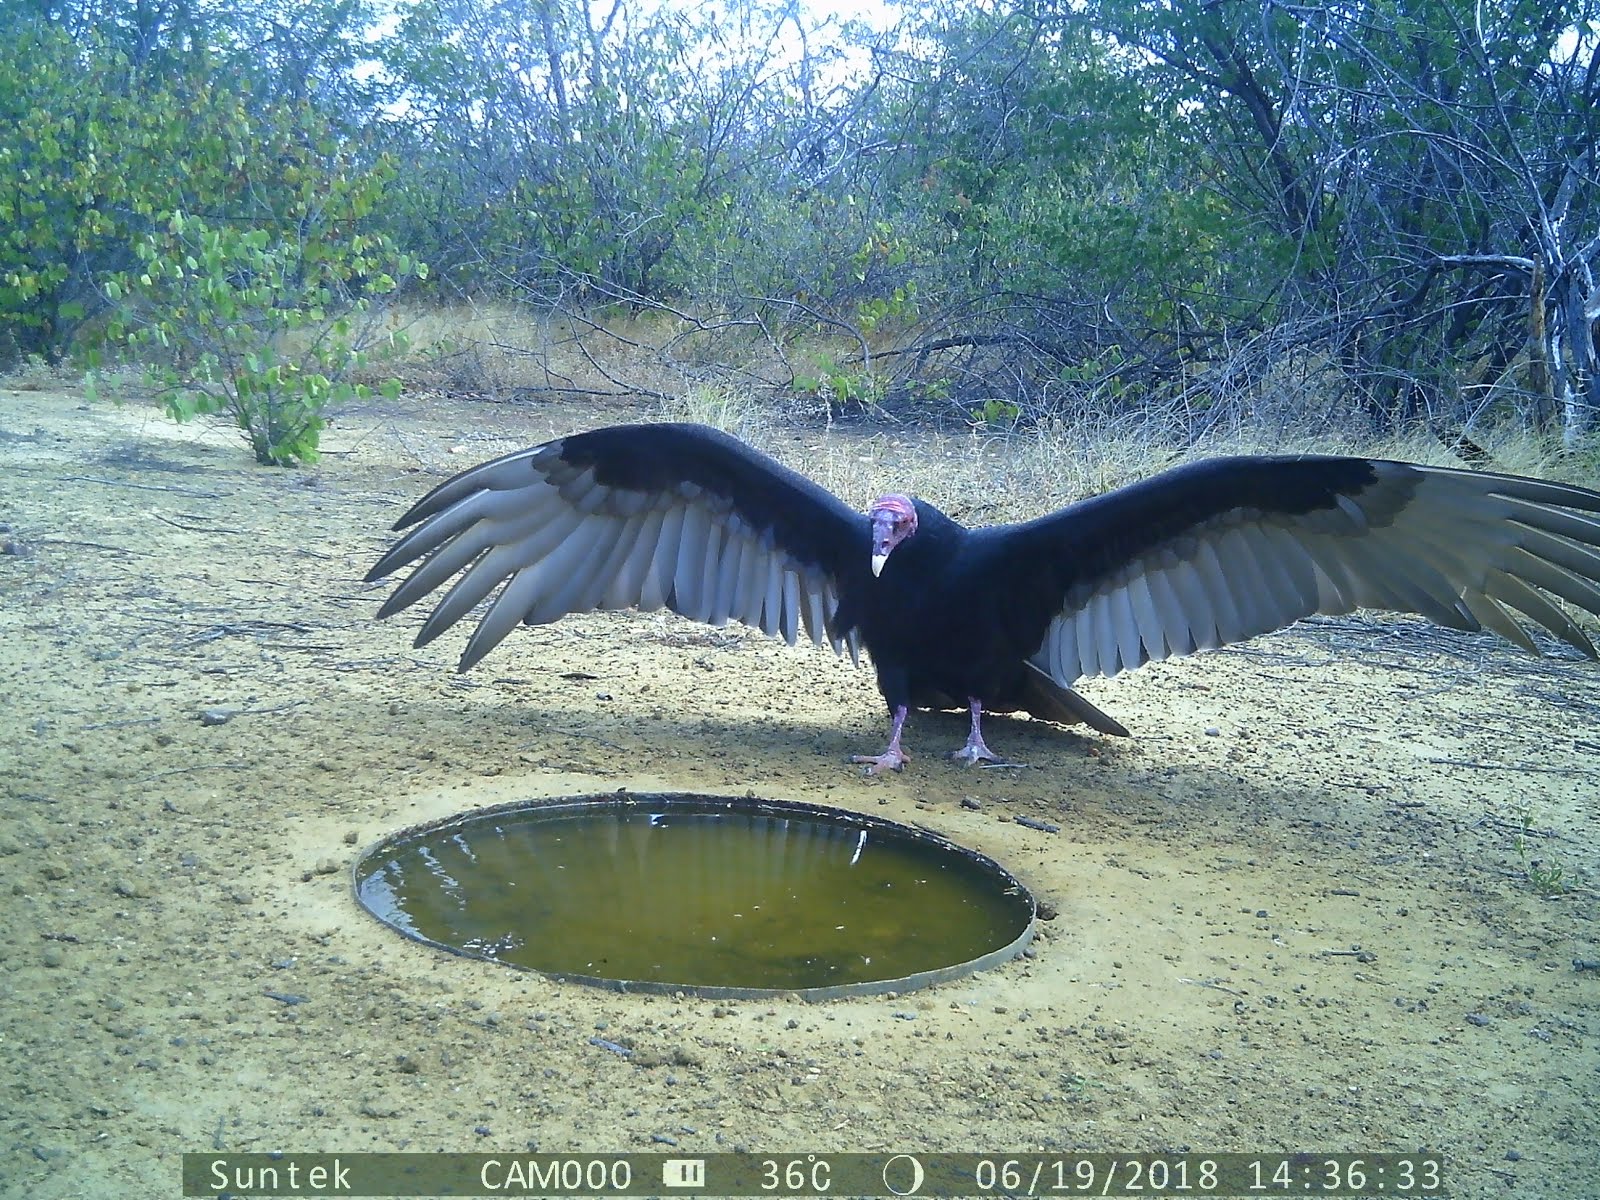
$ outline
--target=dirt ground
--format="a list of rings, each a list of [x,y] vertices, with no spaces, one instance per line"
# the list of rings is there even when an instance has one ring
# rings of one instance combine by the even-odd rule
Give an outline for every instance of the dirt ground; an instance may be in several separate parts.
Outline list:
[[[373,621],[385,587],[360,583],[396,516],[443,474],[557,432],[624,419],[628,410],[410,400],[343,413],[315,469],[258,469],[228,431],[0,383],[0,953],[0,1196],[175,1197],[181,1151],[1177,1150],[1443,1151],[1456,1197],[1600,1196],[1600,971],[1574,966],[1600,959],[1599,669],[1568,655],[1535,661],[1489,638],[1439,634],[1414,621],[1331,621],[1084,688],[1137,735],[1105,740],[1026,721],[995,721],[988,740],[1028,769],[968,770],[939,758],[965,735],[960,716],[921,716],[909,728],[910,769],[864,780],[844,757],[881,748],[885,724],[871,676],[820,651],[654,615],[604,614],[519,633],[468,676],[453,673],[464,634],[412,652],[417,615]],[[354,904],[347,873],[360,848],[400,826],[489,803],[619,788],[770,796],[835,805],[925,825],[1003,861],[1055,909],[1030,959],[896,999],[735,1002],[612,994],[436,953],[385,930]],[[820,432],[797,430],[787,457],[805,469]],[[1570,888],[1543,896],[1528,872],[1557,868]],[[642,1052],[630,1060],[590,1041],[597,1034]]]

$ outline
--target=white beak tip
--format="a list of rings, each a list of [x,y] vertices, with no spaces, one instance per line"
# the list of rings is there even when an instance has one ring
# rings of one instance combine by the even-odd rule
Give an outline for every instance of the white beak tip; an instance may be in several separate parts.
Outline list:
[[[881,554],[874,554],[871,558],[871,566],[872,574],[876,577],[880,575],[882,569],[888,558],[888,554],[885,553]]]

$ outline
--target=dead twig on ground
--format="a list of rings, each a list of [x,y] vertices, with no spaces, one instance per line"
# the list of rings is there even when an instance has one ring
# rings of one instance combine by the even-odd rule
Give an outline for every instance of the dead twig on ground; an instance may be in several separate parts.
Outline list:
[[[211,533],[221,533],[237,535],[248,535],[253,531],[201,524],[186,524],[158,514],[152,514],[159,521],[181,530]]]
[[[124,547],[88,541],[65,539],[44,538],[35,540],[34,545],[56,545],[81,547],[102,550],[131,556],[148,557],[156,557],[151,552],[134,550]]]
[[[224,494],[172,485],[155,485],[138,483],[130,481],[78,475],[61,476],[64,482],[86,482],[104,485],[172,493],[207,499],[224,499]]]
[[[1509,764],[1486,762],[1477,760],[1440,757],[1430,757],[1426,761],[1438,765],[1456,766],[1473,769],[1496,770],[1578,777],[1588,777],[1592,775],[1592,771],[1577,768],[1549,767],[1530,764]]]

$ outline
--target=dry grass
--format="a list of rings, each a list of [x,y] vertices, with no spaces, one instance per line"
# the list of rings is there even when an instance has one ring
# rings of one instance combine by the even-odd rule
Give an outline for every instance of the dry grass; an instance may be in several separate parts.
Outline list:
[[[891,489],[915,491],[971,523],[1024,519],[1086,495],[1108,490],[1197,457],[1246,453],[1346,453],[1461,467],[1446,447],[1426,433],[1381,440],[1354,432],[1335,398],[1307,392],[1334,384],[1314,371],[1270,387],[1274,395],[1233,399],[1230,420],[1208,423],[1172,405],[1130,409],[1127,398],[1089,393],[1074,403],[1074,417],[1054,417],[1019,431],[959,423],[954,405],[942,413],[946,427],[897,427],[892,413],[879,410],[876,421],[835,422],[825,401],[796,389],[816,362],[837,359],[844,349],[821,337],[785,342],[751,321],[724,321],[661,309],[589,319],[505,302],[397,310],[387,320],[410,339],[411,350],[400,371],[411,386],[505,398],[540,395],[636,397],[653,406],[660,419],[699,421],[725,430],[767,450],[856,503]],[[1497,471],[1564,478],[1593,485],[1592,464],[1561,458],[1554,444],[1525,434],[1474,431]],[[1196,441],[1185,431],[1208,428]]]
[[[723,428],[762,448],[857,505],[889,490],[915,492],[969,525],[1026,520],[1080,498],[1132,483],[1184,462],[1230,454],[1350,454],[1456,467],[1463,465],[1433,438],[1422,436],[1383,440],[1332,436],[1261,439],[1228,436],[1185,447],[1164,439],[1137,425],[1056,421],[1035,429],[1003,434],[977,427],[957,432],[833,424],[820,419],[786,420],[758,407],[718,398],[694,407],[676,406],[663,413],[671,419],[700,420]],[[1496,471],[1556,478],[1593,486],[1595,480],[1530,437],[1511,437],[1488,442]]]
[[[752,392],[724,385],[695,382],[689,384],[681,394],[664,398],[660,404],[660,415],[666,420],[700,423],[718,428],[754,445],[771,443],[774,428],[782,420],[774,406],[757,398]]]
[[[393,326],[408,337],[412,347],[402,373],[410,385],[459,392],[483,392],[500,396],[548,393],[575,395],[636,395],[661,399],[684,396],[697,385],[741,386],[755,393],[769,392],[791,381],[781,349],[758,328],[741,322],[718,322],[658,309],[637,313],[620,312],[593,318],[502,302],[415,309],[395,317]]]

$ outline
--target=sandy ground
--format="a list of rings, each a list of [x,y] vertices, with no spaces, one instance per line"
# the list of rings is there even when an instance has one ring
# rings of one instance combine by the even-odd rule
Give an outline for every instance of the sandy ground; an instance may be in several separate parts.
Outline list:
[[[237,1150],[1164,1150],[1443,1151],[1456,1197],[1600,1196],[1600,973],[1573,964],[1600,959],[1600,807],[1596,803],[1600,669],[1401,623],[1327,622],[1085,689],[1138,734],[1131,742],[1086,737],[1028,721],[996,721],[989,741],[1029,770],[967,770],[938,758],[964,736],[961,717],[923,716],[910,729],[911,769],[889,779],[863,780],[843,758],[881,747],[884,723],[871,676],[816,650],[655,616],[601,615],[519,633],[469,676],[452,673],[461,634],[412,652],[416,616],[373,622],[384,589],[359,583],[399,512],[444,473],[559,431],[621,419],[625,411],[415,401],[348,412],[328,435],[325,462],[302,472],[255,468],[228,432],[0,382],[0,899],[7,936],[0,943],[0,1196],[176,1196],[181,1151]],[[391,934],[354,905],[347,872],[360,847],[401,826],[491,802],[619,788],[765,795],[849,807],[926,825],[1002,860],[1056,909],[1027,960],[897,999],[736,1002],[611,994],[439,954]],[[1533,860],[1577,885],[1548,898],[1527,877]],[[589,1042],[597,1034],[638,1049],[645,1066]]]

